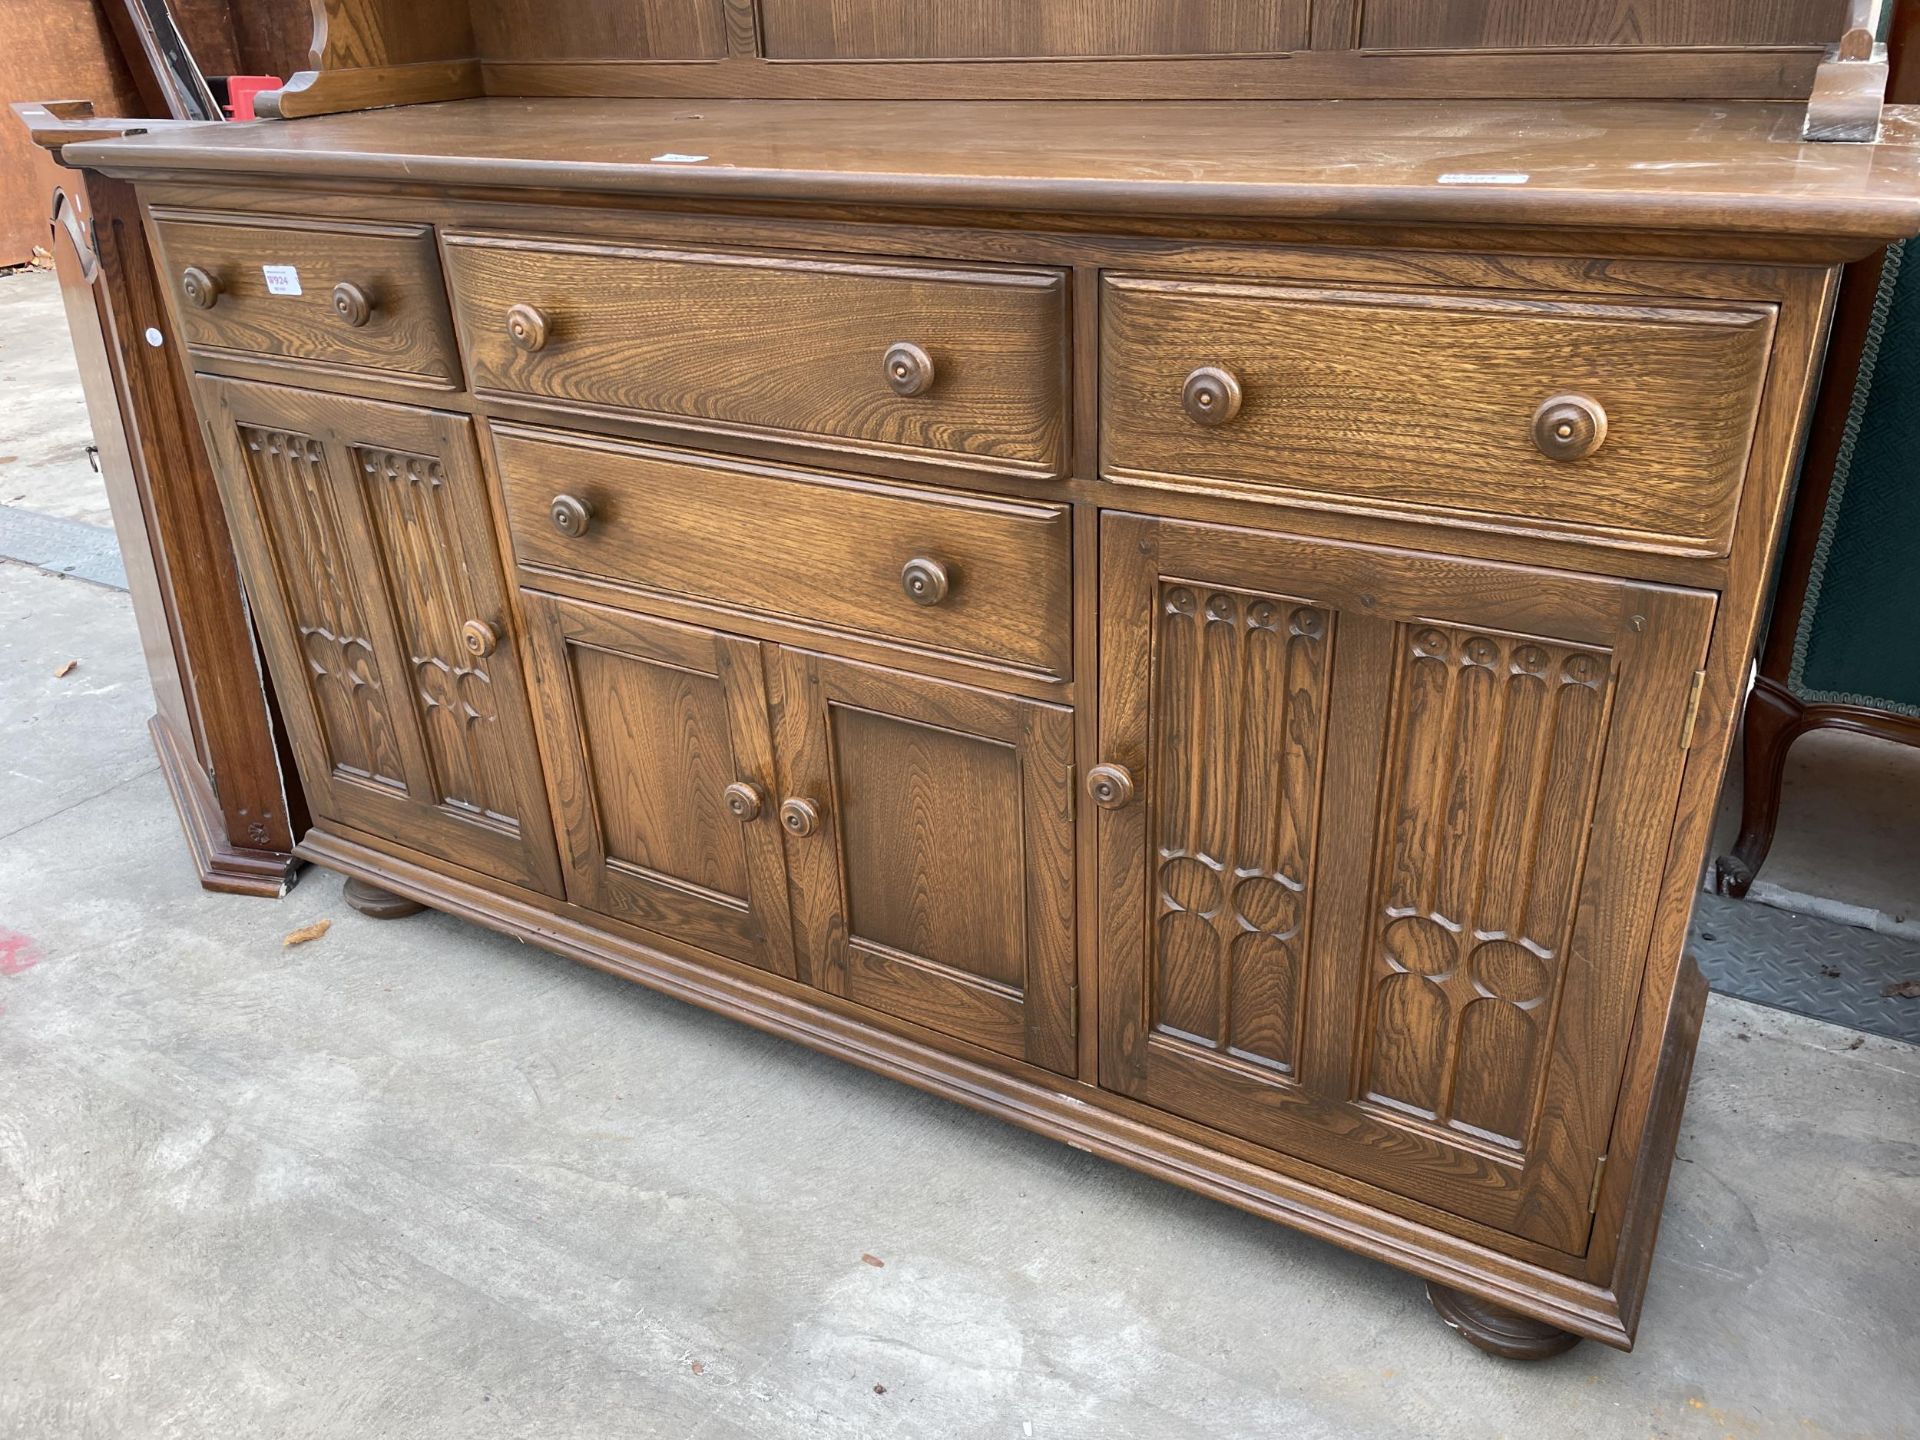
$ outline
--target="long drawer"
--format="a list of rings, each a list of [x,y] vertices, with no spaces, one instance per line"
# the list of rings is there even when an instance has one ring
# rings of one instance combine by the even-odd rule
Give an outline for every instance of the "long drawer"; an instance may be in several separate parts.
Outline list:
[[[1067,678],[1071,659],[1071,529],[1068,508],[903,486],[496,424],[493,430],[515,557],[520,565],[625,584]]]
[[[203,213],[155,212],[165,275],[174,288],[188,346],[198,352],[293,361],[310,366],[424,379],[457,389],[459,374],[450,316],[430,226],[319,222]]]
[[[1064,276],[1051,270],[999,270],[750,254],[710,253],[452,236],[445,247],[459,325],[476,392],[652,418],[695,434],[750,434],[832,446],[835,451],[908,454],[1045,475],[1060,467],[1067,363]]]
[[[1108,479],[1206,487],[1255,496],[1409,512],[1525,531],[1583,534],[1603,543],[1695,555],[1727,554],[1771,343],[1773,307],[1343,291],[1119,276],[1107,279],[1103,295],[1102,465]]]

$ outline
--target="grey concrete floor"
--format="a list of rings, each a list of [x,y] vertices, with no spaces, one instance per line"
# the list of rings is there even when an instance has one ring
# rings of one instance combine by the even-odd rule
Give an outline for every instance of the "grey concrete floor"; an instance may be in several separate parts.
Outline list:
[[[192,883],[166,793],[140,738],[148,700],[125,596],[0,564],[0,1436],[69,1437],[904,1437],[1903,1437],[1920,1431],[1920,1051],[1719,998],[1712,1002],[1638,1352],[1588,1346],[1531,1368],[1487,1360],[1445,1332],[1407,1276],[443,916],[378,925],[344,908],[335,877],[313,873],[282,903],[206,895]],[[335,922],[323,940],[286,949],[284,934],[321,917]]]

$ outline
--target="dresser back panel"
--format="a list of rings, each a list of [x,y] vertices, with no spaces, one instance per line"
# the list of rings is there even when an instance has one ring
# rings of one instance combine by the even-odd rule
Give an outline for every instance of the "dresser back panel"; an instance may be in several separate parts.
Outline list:
[[[972,0],[946,5],[913,5],[894,0],[640,0],[554,4],[533,0],[435,0],[440,7],[470,8],[472,54],[446,58],[478,62],[477,88],[485,94],[809,98],[1128,98],[1517,97],[1799,99],[1807,96],[1821,52],[1845,27],[1846,0],[1498,0]],[[343,52],[340,67],[356,69],[367,62]]]

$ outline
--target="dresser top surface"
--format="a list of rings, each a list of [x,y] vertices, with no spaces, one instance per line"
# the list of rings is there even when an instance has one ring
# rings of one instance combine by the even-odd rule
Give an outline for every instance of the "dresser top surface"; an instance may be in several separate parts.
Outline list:
[[[485,98],[277,122],[185,126],[67,148],[70,162],[116,174],[199,173],[466,187],[514,187],[714,198],[1473,225],[1557,225],[1892,238],[1920,232],[1920,107],[1888,109],[1880,144],[1809,144],[1798,141],[1801,106],[1758,102],[1470,101],[1127,102],[658,100]]]

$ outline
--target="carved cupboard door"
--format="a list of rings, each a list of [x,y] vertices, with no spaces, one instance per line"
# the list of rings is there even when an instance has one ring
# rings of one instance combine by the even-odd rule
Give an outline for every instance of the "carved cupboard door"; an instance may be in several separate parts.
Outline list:
[[[535,668],[539,726],[550,771],[570,899],[603,914],[793,978],[795,966],[761,643],[720,632],[537,594],[524,596]]]
[[[471,421],[457,415],[260,384],[201,379],[214,457],[256,619],[314,817],[514,883],[558,894],[559,877],[548,810]]]
[[[782,651],[777,726],[787,796],[782,806],[800,937],[811,984],[864,1006],[1056,1071],[1072,1072],[1075,1056],[1071,712],[1062,707],[798,651]]]
[[[1090,777],[1101,804],[1101,1084],[1242,1138],[1574,1254],[1586,1246],[1683,766],[1688,707],[1713,616],[1712,596],[1672,588],[1222,527],[1108,515],[1103,533],[1102,769]]]

